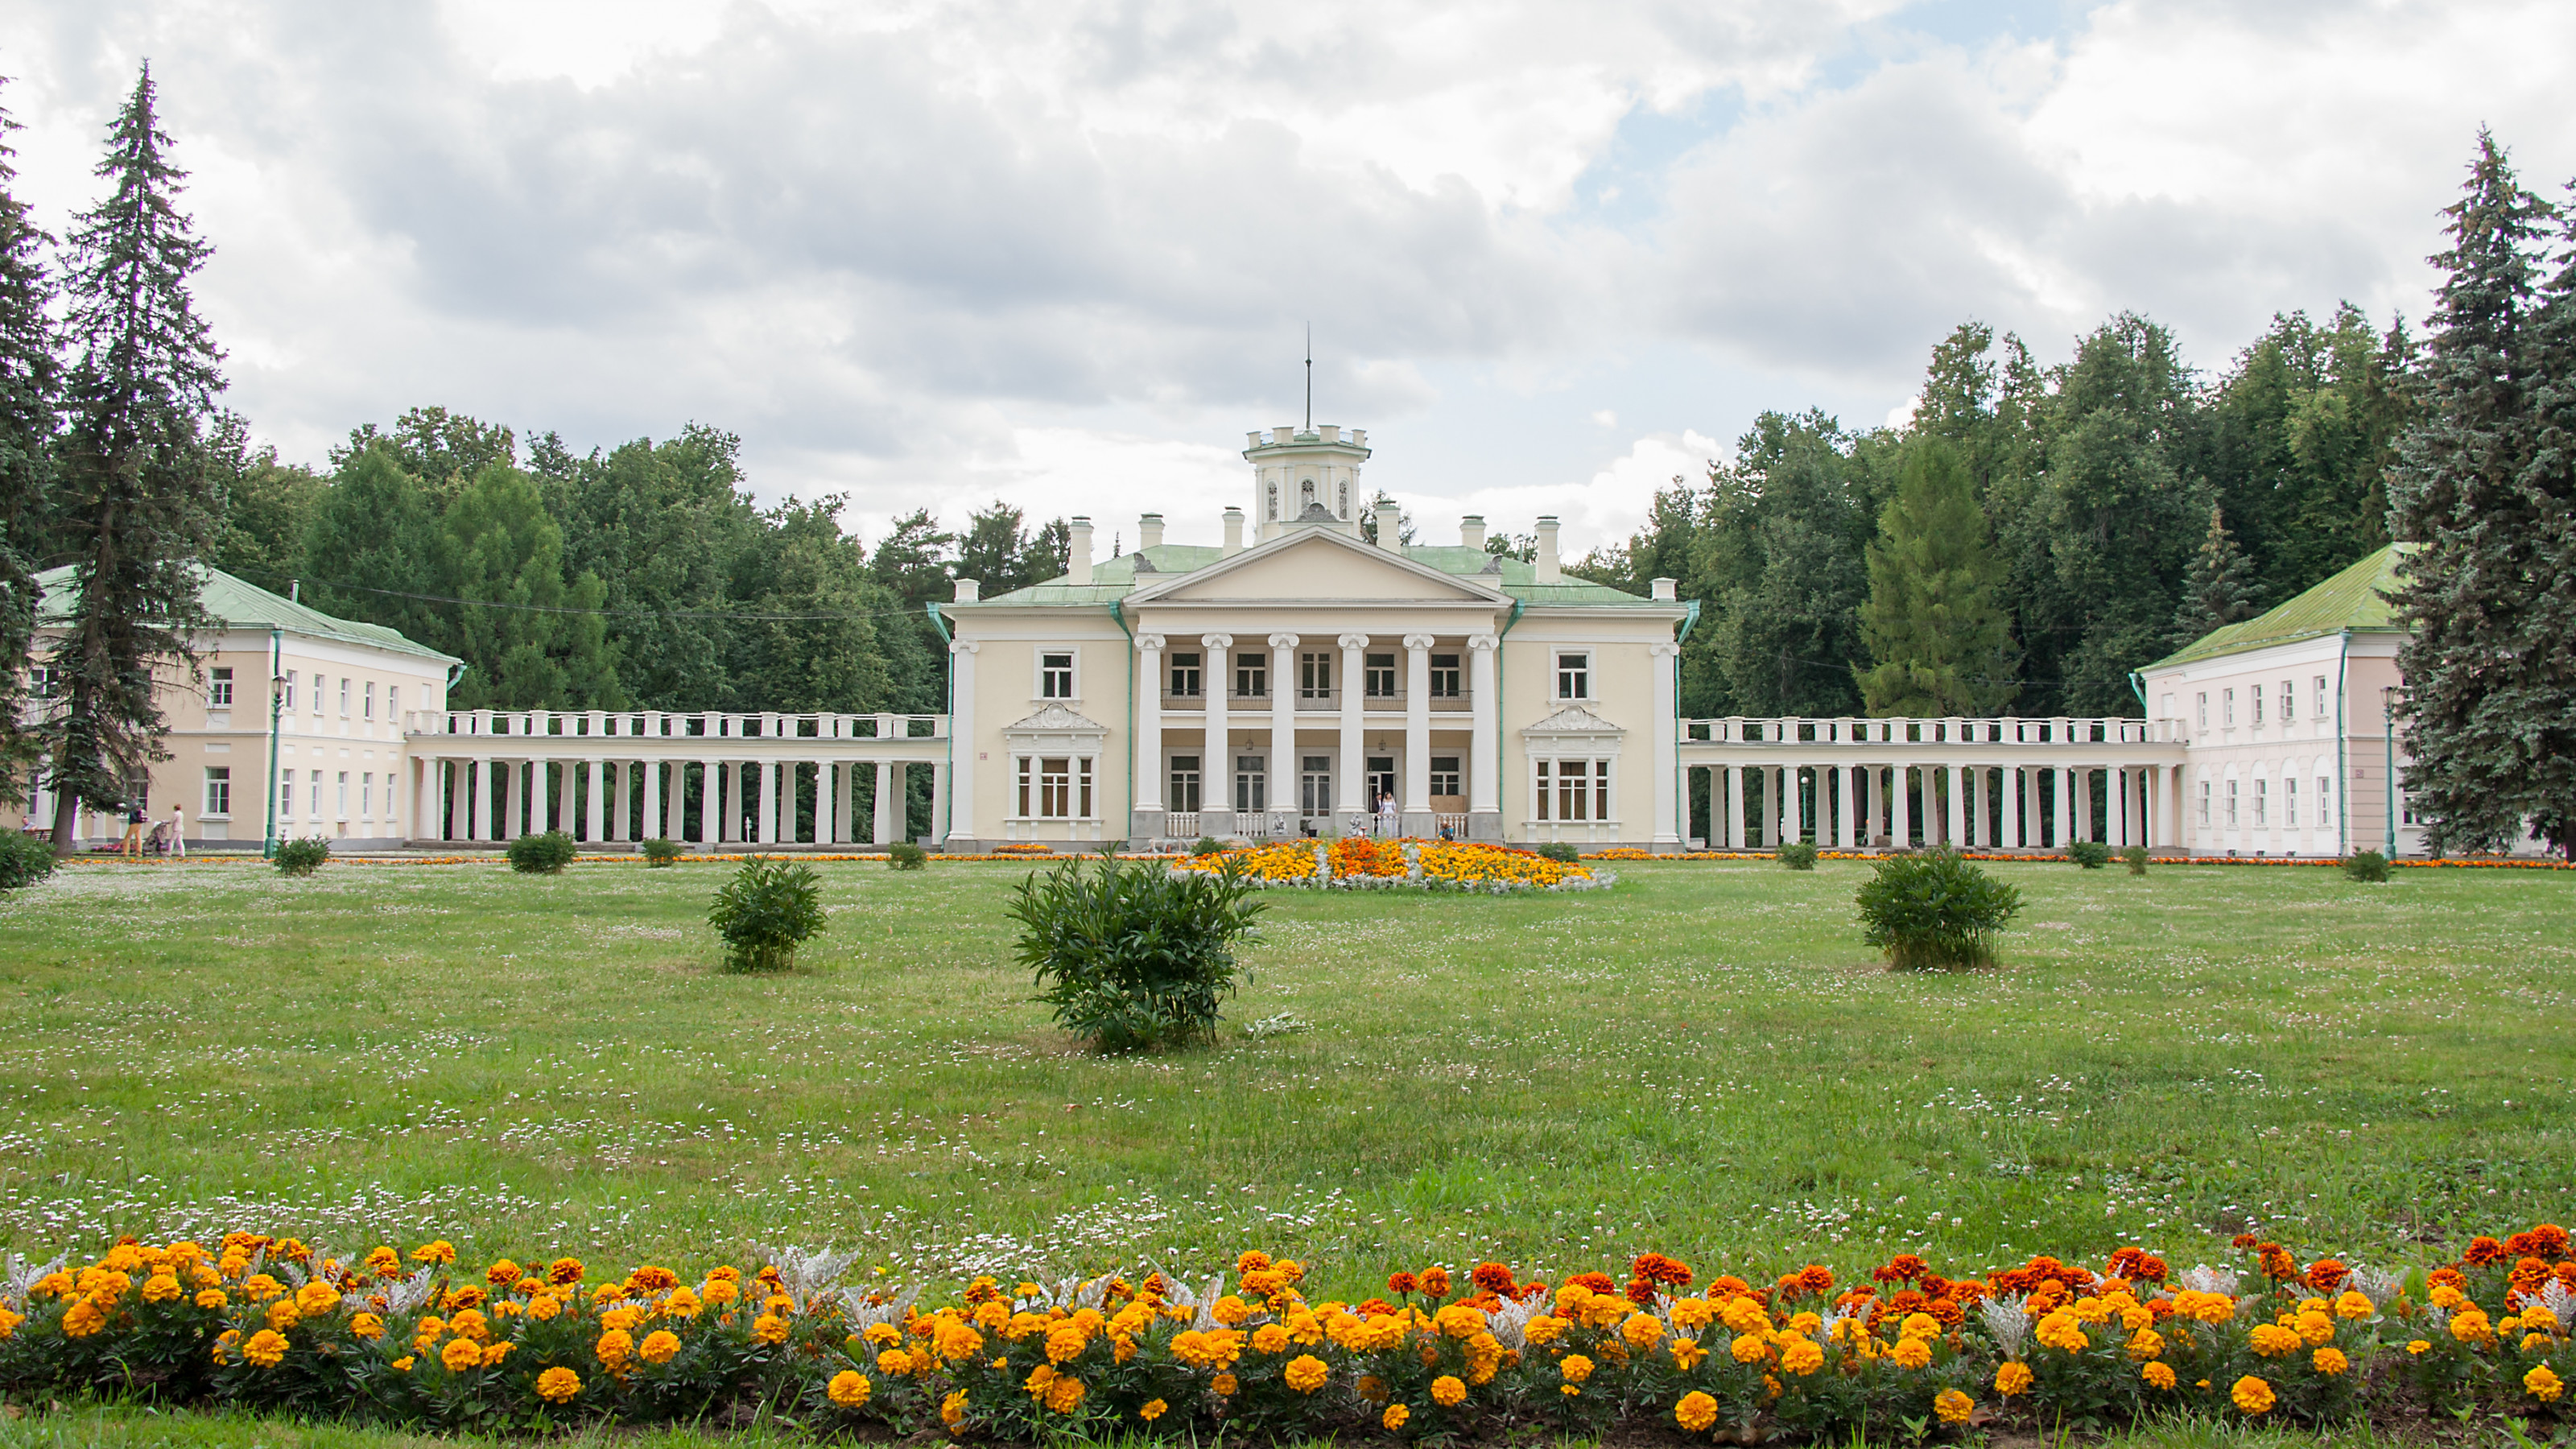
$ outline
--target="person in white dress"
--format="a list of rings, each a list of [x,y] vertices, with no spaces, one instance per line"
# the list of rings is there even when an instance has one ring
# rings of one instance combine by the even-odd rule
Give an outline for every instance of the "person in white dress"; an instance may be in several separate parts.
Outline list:
[[[186,853],[184,839],[184,807],[174,801],[170,835],[171,844],[170,853],[175,858],[184,857]]]

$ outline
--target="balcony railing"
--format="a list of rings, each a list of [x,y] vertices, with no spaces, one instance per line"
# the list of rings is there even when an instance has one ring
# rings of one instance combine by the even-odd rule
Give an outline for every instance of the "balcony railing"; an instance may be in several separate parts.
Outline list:
[[[495,737],[514,740],[544,738],[727,739],[770,742],[789,740],[936,740],[948,735],[948,715],[622,711],[542,711],[447,710],[405,712],[404,729],[411,735]]]
[[[1762,744],[1810,743],[1833,746],[1880,744],[2181,744],[2186,737],[2180,721],[2114,717],[1864,718],[1776,717],[1726,717],[1684,720],[1681,738],[1685,743]]]

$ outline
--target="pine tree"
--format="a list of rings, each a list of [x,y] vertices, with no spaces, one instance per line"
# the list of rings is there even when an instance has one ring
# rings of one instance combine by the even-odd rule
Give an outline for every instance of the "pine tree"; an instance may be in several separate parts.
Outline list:
[[[197,599],[218,516],[201,430],[222,385],[219,352],[189,293],[189,280],[212,254],[176,205],[186,173],[171,165],[147,65],[109,131],[108,153],[94,173],[112,186],[107,199],[75,218],[65,279],[67,340],[76,356],[65,385],[66,426],[58,450],[56,533],[71,551],[77,600],[48,659],[62,711],[46,728],[58,803],[52,836],[57,850],[68,850],[81,801],[103,808],[121,803],[146,763],[166,756],[155,674],[196,670],[189,630],[204,623]]]
[[[2437,293],[2423,368],[2426,412],[2406,437],[2391,488],[2390,534],[2414,546],[2401,563],[2395,607],[2414,632],[2399,654],[2408,755],[2404,779],[2433,850],[2494,850],[2509,845],[2538,805],[2531,788],[2542,732],[2567,728],[2564,682],[2553,696],[2548,672],[2565,657],[2565,642],[2534,638],[2548,616],[2534,606],[2547,586],[2550,499],[2526,495],[2523,485],[2535,463],[2530,328],[2535,289],[2534,247],[2551,209],[2519,184],[2501,147],[2482,129],[2462,199],[2446,210],[2451,246],[2431,260],[2448,275]]]
[[[2261,610],[2251,578],[2252,564],[2225,525],[2222,509],[2214,504],[2210,509],[2208,531],[2186,572],[2171,632],[2177,648],[2220,628],[2252,617]]]
[[[22,727],[30,668],[37,592],[32,578],[31,537],[41,524],[49,490],[59,371],[52,326],[45,309],[53,291],[40,252],[52,239],[33,224],[27,206],[14,195],[14,150],[6,144],[8,133],[20,127],[0,109],[0,805],[25,803],[26,770],[40,749],[38,732]]]
[[[2015,661],[2004,611],[1995,594],[2002,576],[1967,468],[1955,447],[1939,436],[1918,437],[1907,449],[1895,496],[1881,514],[1879,537],[1865,549],[1871,594],[1860,610],[1860,634],[1876,666],[1855,672],[1865,707],[1873,716],[1982,716],[1997,712],[2016,691],[2010,676]]]

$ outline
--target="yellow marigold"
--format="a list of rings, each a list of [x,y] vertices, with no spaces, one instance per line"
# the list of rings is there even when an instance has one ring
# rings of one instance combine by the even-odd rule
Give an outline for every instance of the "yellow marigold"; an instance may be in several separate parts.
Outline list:
[[[2338,1348],[2327,1346],[2316,1349],[2312,1355],[2312,1363],[2317,1372],[2330,1376],[2343,1374],[2350,1366],[2348,1357]]]
[[[1229,1327],[1236,1327],[1252,1316],[1252,1309],[1235,1295],[1224,1295],[1210,1309],[1211,1314],[1221,1323]]]
[[[2454,1338],[2465,1343],[2481,1343],[2492,1339],[2494,1330],[2490,1319],[2482,1310],[2473,1305],[2463,1307],[2451,1315],[2448,1328]]]
[[[1435,1379],[1431,1387],[1432,1396],[1436,1402],[1445,1407],[1454,1407],[1462,1403],[1467,1397],[1467,1385],[1456,1376],[1444,1375]]]
[[[307,1283],[296,1295],[296,1303],[299,1310],[305,1317],[318,1317],[335,1310],[342,1301],[342,1294],[329,1283],[316,1280]]]
[[[2468,1302],[2466,1296],[2457,1289],[2447,1284],[2441,1284],[2432,1288],[2428,1295],[2428,1301],[2435,1307],[2449,1311],[2458,1309]]]
[[[479,1310],[467,1309],[457,1313],[447,1326],[449,1333],[483,1342],[489,1337],[488,1321]]]
[[[363,1340],[373,1341],[381,1338],[385,1332],[385,1321],[375,1313],[361,1311],[350,1320],[350,1329],[353,1335]]]
[[[482,1354],[482,1362],[485,1367],[498,1366],[515,1348],[514,1343],[504,1340],[485,1345]]]
[[[1753,1363],[1766,1359],[1771,1351],[1767,1341],[1757,1333],[1743,1333],[1733,1338],[1730,1348],[1731,1356],[1739,1363]]]
[[[2296,1316],[2295,1326],[2302,1340],[2309,1346],[2314,1347],[2330,1342],[2335,1334],[2335,1325],[2332,1317],[2322,1311],[2304,1311]]]
[[[14,1336],[15,1330],[26,1321],[25,1315],[10,1310],[4,1306],[0,1306],[0,1341]]]
[[[1481,1311],[1462,1303],[1452,1303],[1442,1307],[1433,1317],[1433,1324],[1436,1330],[1446,1337],[1465,1339],[1485,1330],[1487,1321]],[[1254,1342],[1259,1346],[1258,1337]]]
[[[680,1352],[683,1343],[677,1335],[666,1330],[657,1330],[647,1334],[637,1347],[637,1355],[647,1363],[658,1364],[666,1363]]]
[[[1973,1414],[1975,1403],[1971,1396],[1955,1388],[1943,1390],[1935,1396],[1934,1403],[1936,1414],[1941,1422],[1954,1425],[1967,1423]]]
[[[1792,1373],[1803,1376],[1813,1373],[1824,1366],[1824,1355],[1820,1345],[1802,1336],[1792,1336],[1782,1348],[1781,1361],[1782,1367]]]
[[[1761,1304],[1749,1297],[1738,1296],[1727,1300],[1721,1308],[1720,1317],[1730,1331],[1737,1334],[1749,1334],[1766,1332],[1774,1326],[1768,1313]]]
[[[1929,1314],[1917,1312],[1906,1316],[1899,1325],[1899,1337],[1906,1338],[1933,1339],[1942,1335],[1941,1323]]]
[[[1580,1354],[1568,1354],[1559,1361],[1560,1374],[1567,1383],[1580,1384],[1588,1380],[1596,1368],[1592,1359]]]
[[[1524,1326],[1523,1335],[1525,1341],[1534,1345],[1542,1345],[1554,1341],[1565,1333],[1571,1325],[1570,1319],[1548,1315],[1539,1315],[1534,1317]]]
[[[1676,1327],[1694,1334],[1707,1327],[1716,1317],[1716,1307],[1703,1298],[1683,1297],[1673,1301],[1670,1308],[1671,1318]]]
[[[198,1308],[211,1311],[223,1309],[229,1302],[228,1296],[222,1289],[210,1287],[199,1290],[194,1296],[193,1301]]]
[[[1290,1345],[1291,1340],[1286,1329],[1278,1323],[1264,1324],[1252,1333],[1250,1343],[1254,1351],[1267,1355],[1274,1355],[1284,1352]]]
[[[456,1253],[452,1244],[444,1240],[437,1240],[415,1249],[411,1256],[414,1261],[424,1263],[447,1264],[455,1261]]]
[[[659,1310],[665,1315],[692,1319],[703,1309],[703,1301],[696,1292],[685,1286],[679,1286],[670,1291],[663,1299]]]
[[[1694,1391],[1684,1395],[1676,1405],[1674,1411],[1676,1422],[1687,1431],[1694,1434],[1707,1432],[1716,1422],[1719,1407],[1716,1400],[1705,1392]]]
[[[1061,1363],[1078,1356],[1087,1345],[1088,1335],[1079,1324],[1069,1322],[1058,1325],[1048,1331],[1045,1338],[1046,1355],[1051,1363]],[[1286,1333],[1272,1325],[1265,1327],[1264,1332],[1276,1332],[1280,1348],[1286,1345]],[[1256,1334],[1256,1347],[1260,1338]]]
[[[1629,1316],[1622,1326],[1621,1333],[1624,1340],[1635,1350],[1644,1351],[1665,1335],[1664,1324],[1655,1315],[1639,1312]]]
[[[2072,1312],[2061,1310],[2045,1315],[2036,1327],[2035,1336],[2040,1344],[2070,1352],[2080,1352],[2089,1346],[2089,1340],[2082,1330],[2082,1320]]]
[[[613,1329],[602,1333],[596,1342],[594,1352],[599,1362],[614,1371],[630,1358],[634,1349],[633,1339],[627,1331]]]
[[[170,1274],[155,1274],[148,1278],[142,1290],[142,1297],[146,1302],[159,1303],[174,1301],[181,1296],[184,1290],[177,1277]]]
[[[2422,1339],[2415,1339],[2408,1342],[2405,1347],[2406,1351],[2411,1355],[2421,1355],[2429,1351],[2432,1346],[2429,1341]]]
[[[1708,1355],[1707,1349],[1694,1338],[1675,1338],[1670,1341],[1668,1348],[1677,1368],[1684,1372],[1692,1372]]]
[[[1912,1337],[1900,1338],[1888,1355],[1901,1369],[1918,1370],[1928,1367],[1932,1360],[1932,1354],[1928,1340]]]
[[[751,1331],[754,1339],[762,1343],[776,1344],[785,1342],[790,1333],[790,1326],[787,1320],[777,1315],[764,1313],[755,1319]]]
[[[455,1338],[448,1343],[440,1355],[441,1362],[452,1372],[461,1372],[481,1366],[483,1357],[482,1347],[471,1339]]]
[[[2141,1329],[2131,1336],[2126,1345],[2126,1352],[2133,1361],[2142,1362],[2154,1360],[2162,1356],[2165,1346],[2164,1337],[2152,1329]]]
[[[900,1377],[911,1372],[913,1365],[912,1355],[906,1350],[897,1348],[881,1351],[876,1358],[876,1365],[881,1372],[892,1377]]]
[[[2564,1383],[2547,1364],[2537,1365],[2524,1375],[2522,1382],[2527,1391],[2544,1403],[2556,1403],[2564,1391]]]
[[[1324,1361],[1311,1355],[1302,1355],[1289,1362],[1284,1371],[1284,1378],[1289,1387],[1302,1394],[1311,1394],[1321,1389],[1329,1378],[1329,1368]]]
[[[1151,1424],[1168,1412],[1168,1404],[1162,1398],[1154,1398],[1140,1406],[1137,1412],[1140,1419]]]
[[[107,1326],[107,1313],[92,1299],[84,1297],[75,1301],[66,1312],[61,1322],[63,1332],[71,1338],[82,1338],[94,1335]]]
[[[391,1246],[379,1246],[368,1253],[364,1260],[364,1266],[374,1276],[387,1279],[400,1276],[402,1271],[400,1256]]]
[[[536,1295],[528,1304],[525,1311],[528,1316],[539,1321],[548,1321],[562,1313],[563,1303],[559,1298],[550,1293]]]
[[[415,1357],[407,1355],[396,1359],[392,1362],[391,1366],[395,1371],[409,1373],[415,1365]]]
[[[703,1286],[699,1294],[707,1305],[721,1307],[737,1302],[741,1296],[739,1286],[730,1280],[710,1278]]]
[[[286,1338],[275,1330],[263,1329],[252,1334],[242,1345],[243,1356],[246,1361],[260,1368],[273,1368],[283,1360],[289,1345]]]
[[[2175,1294],[2173,1301],[2177,1313],[2192,1320],[2212,1324],[2223,1324],[2233,1319],[2236,1312],[2236,1301],[2228,1294],[2196,1291],[2187,1289]]]
[[[844,1370],[832,1376],[827,1385],[827,1396],[833,1404],[846,1409],[854,1409],[867,1404],[872,1392],[872,1381],[855,1371]]]
[[[2149,1362],[2141,1370],[2142,1379],[2151,1387],[2161,1391],[2168,1391],[2174,1388],[2177,1381],[2174,1370],[2168,1365],[2161,1362]]]
[[[1993,1384],[2000,1396],[2011,1397],[2027,1392],[2033,1384],[2033,1374],[2026,1365],[2018,1361],[2007,1361],[1998,1368]]]
[[[2519,1346],[2524,1353],[2546,1354],[2551,1351],[2555,1344],[2555,1339],[2547,1333],[2533,1332],[2523,1338]]]
[[[1402,1430],[1410,1418],[1410,1410],[1404,1403],[1395,1403],[1389,1405],[1381,1415],[1381,1422],[1384,1428],[1390,1432],[1396,1432]]]
[[[539,1396],[552,1403],[560,1405],[567,1402],[579,1394],[582,1384],[577,1374],[571,1369],[559,1366],[546,1369],[537,1376],[534,1387]]]
[[[2339,1317],[2347,1319],[2364,1319],[2374,1316],[2376,1308],[2368,1296],[2356,1290],[2348,1290],[2335,1299],[2334,1310]]]
[[[2250,1415],[2258,1415],[2266,1412],[2274,1406],[2276,1399],[2271,1386],[2261,1378],[2249,1375],[2239,1378],[2231,1388],[2230,1398],[2237,1408]]]
[[[264,1315],[266,1326],[281,1331],[292,1328],[299,1322],[302,1316],[292,1300],[281,1297],[269,1303]]]
[[[2301,1337],[2295,1330],[2276,1324],[2260,1324],[2251,1329],[2248,1340],[2250,1348],[2258,1355],[2269,1358],[2282,1357],[2298,1351],[2302,1345]]]

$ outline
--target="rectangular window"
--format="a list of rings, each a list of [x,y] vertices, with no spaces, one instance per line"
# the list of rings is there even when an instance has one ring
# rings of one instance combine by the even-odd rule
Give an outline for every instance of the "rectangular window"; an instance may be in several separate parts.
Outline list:
[[[1242,756],[1235,759],[1235,809],[1239,812],[1261,812],[1268,808],[1266,797],[1266,775],[1263,756]]]
[[[311,713],[317,717],[323,715],[326,707],[325,700],[327,677],[317,673],[314,679],[311,697]]]
[[[38,667],[30,671],[33,696],[39,698],[52,698],[55,672],[49,668]]]
[[[338,682],[338,705],[340,717],[348,718],[351,712],[352,682],[348,676],[342,676]]]
[[[1181,698],[1198,697],[1201,693],[1201,654],[1195,653],[1176,653],[1171,656],[1170,669],[1170,695]]]
[[[2249,689],[2250,723],[2257,728],[2264,724],[2264,704],[2265,696],[2263,690],[2259,686]]]
[[[1583,700],[1589,698],[1589,655],[1579,653],[1562,653],[1557,656],[1557,698],[1564,700]]]
[[[1332,798],[1331,759],[1329,755],[1301,757],[1301,812],[1308,816],[1325,816],[1331,813],[1333,806]]]
[[[375,717],[376,685],[374,681],[366,681],[363,686],[363,718],[372,721]]]
[[[1076,813],[1081,818],[1088,819],[1093,817],[1093,779],[1094,757],[1080,757],[1077,761],[1077,786]]]
[[[1432,756],[1430,760],[1429,793],[1436,797],[1454,797],[1462,795],[1460,757],[1452,756]]]
[[[210,672],[208,706],[215,709],[228,709],[233,705],[234,683],[234,670],[230,667],[214,667]]]
[[[1305,653],[1300,656],[1300,676],[1299,685],[1300,697],[1308,699],[1329,699],[1332,693],[1331,684],[1332,657],[1324,653]]]
[[[2325,675],[2314,676],[2313,687],[2313,705],[2312,714],[2319,719],[2324,719],[2328,712],[2328,681]]]
[[[1039,816],[1046,818],[1066,818],[1072,814],[1072,762],[1070,757],[1040,757],[1038,765]]]
[[[2232,779],[2226,782],[2227,786],[2225,794],[2225,826],[2231,830],[2239,825],[2239,782]]]
[[[343,820],[349,819],[349,793],[350,779],[348,771],[338,771],[336,777],[336,818]]]
[[[363,772],[361,776],[359,800],[359,814],[361,819],[372,819],[372,800],[373,772]]]
[[[324,772],[318,769],[309,771],[309,805],[310,817],[317,821],[322,820],[324,813]]]
[[[204,773],[204,806],[202,815],[220,818],[229,815],[231,783],[229,767],[206,767]]]
[[[2269,779],[2259,778],[2254,781],[2253,815],[2253,825],[2259,829],[2268,827]]]
[[[1542,760],[1536,763],[1536,789],[1534,795],[1538,817],[1542,822],[1556,818],[1551,811],[1553,796],[1552,782],[1553,776],[1553,762]]]
[[[1040,698],[1067,700],[1074,698],[1074,655],[1069,652],[1047,652],[1040,655]]]
[[[2207,692],[2203,691],[2197,694],[2197,728],[2205,732],[2209,727],[2209,698]]]
[[[2211,825],[2212,797],[2212,788],[2210,782],[2203,781],[2199,783],[2198,815],[2199,824],[2205,827]]]
[[[1432,698],[1459,698],[1462,694],[1462,674],[1459,654],[1432,654],[1429,658],[1429,693]]]
[[[285,711],[292,712],[296,706],[297,670],[286,670],[284,676],[284,682],[281,703]]]
[[[1024,818],[1033,815],[1034,795],[1034,761],[1029,757],[1017,757],[1017,816]]]
[[[2295,722],[2295,693],[2293,682],[2287,679],[2280,681],[2279,698],[2279,718],[2284,725]]]
[[[2419,825],[2410,795],[2401,791],[2399,796],[2400,808],[2400,824],[2410,826]]]
[[[295,784],[295,776],[292,770],[281,771],[279,812],[282,818],[291,820],[294,812]]]
[[[1171,757],[1169,774],[1170,786],[1169,809],[1175,812],[1196,813],[1201,809],[1201,773],[1199,756],[1176,756]]]
[[[2233,727],[2236,722],[2236,712],[2235,708],[2236,690],[2231,687],[2222,691],[2222,727]]]
[[[2283,813],[2285,827],[2296,828],[2300,818],[2299,804],[2298,779],[2294,776],[2284,776]]]
[[[2332,776],[2321,775],[2316,778],[2315,808],[2317,825],[2323,827],[2330,824],[2330,792],[2332,784]]]
[[[1364,655],[1364,694],[1369,697],[1390,698],[1398,694],[1396,663],[1396,656],[1391,653],[1373,653]]]
[[[1244,698],[1262,698],[1268,696],[1267,655],[1260,653],[1248,652],[1235,655],[1235,695]]]
[[[388,685],[386,711],[388,721],[400,722],[399,686]]]

